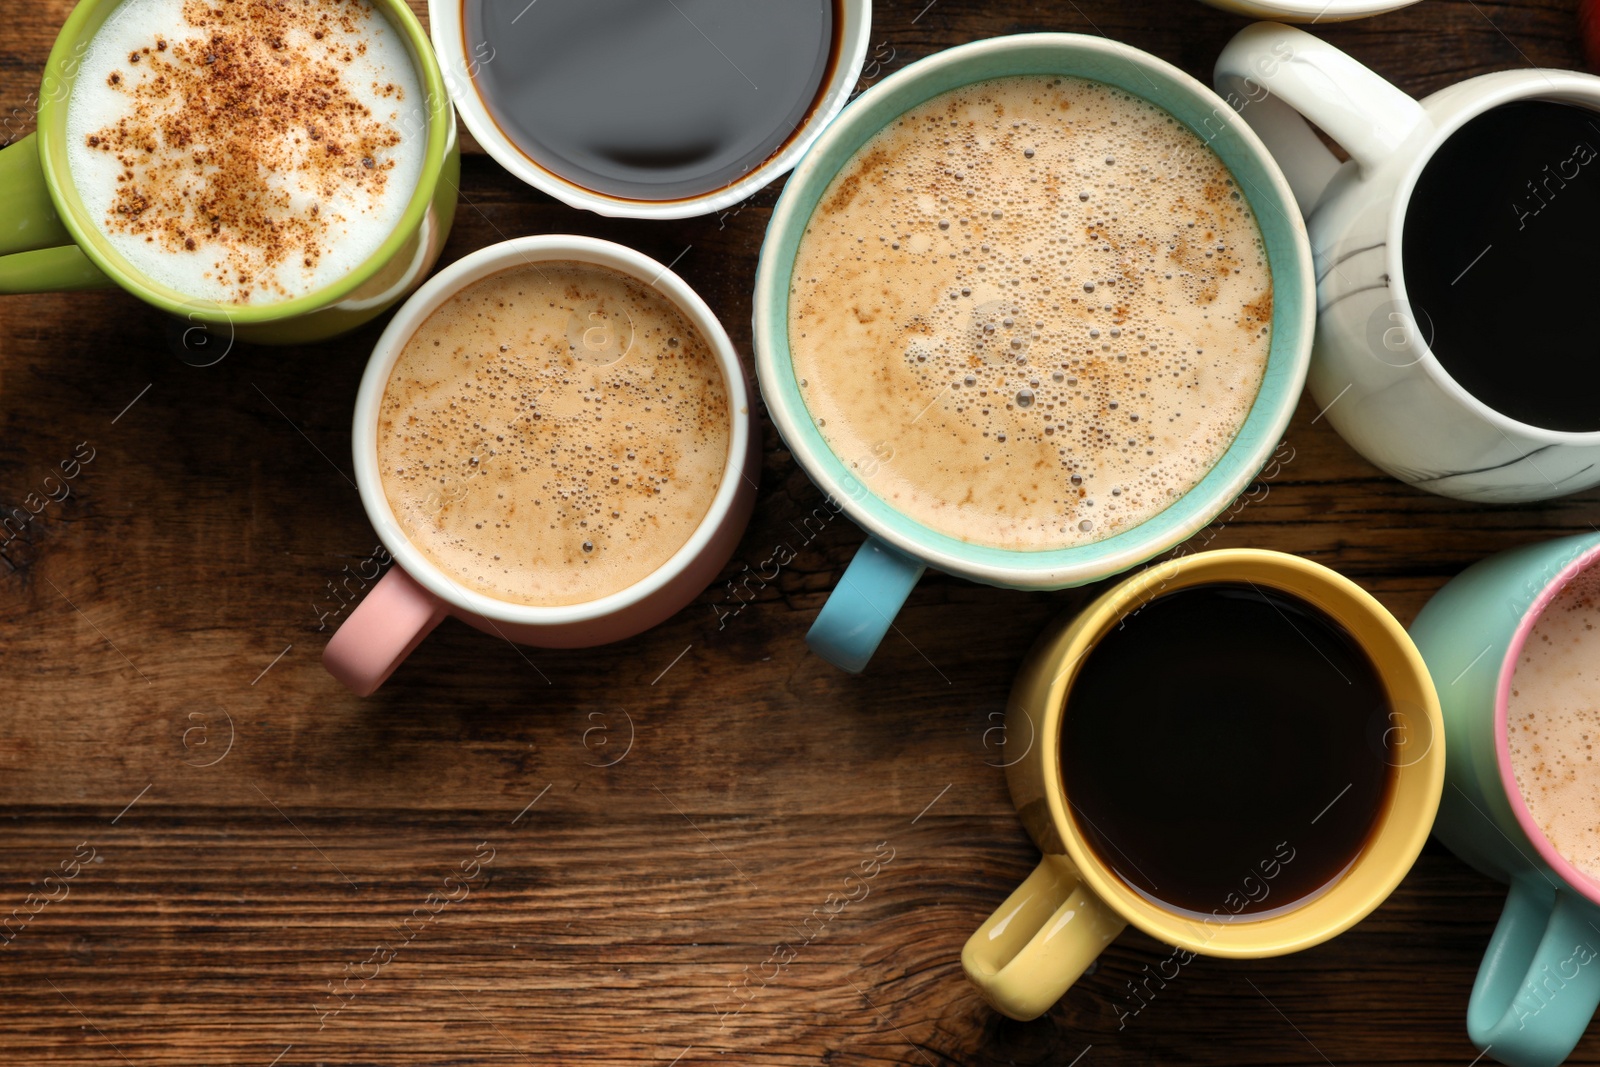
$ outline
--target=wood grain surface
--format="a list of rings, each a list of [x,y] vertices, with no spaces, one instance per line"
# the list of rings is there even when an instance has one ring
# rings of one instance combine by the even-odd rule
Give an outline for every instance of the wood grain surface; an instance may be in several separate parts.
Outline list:
[[[0,909],[33,915],[0,954],[0,1062],[8,1064],[1011,1064],[1471,1064],[1464,1006],[1504,893],[1432,843],[1393,897],[1347,935],[1294,957],[1248,962],[1196,959],[1139,1011],[1128,986],[1168,950],[1129,930],[1044,1020],[1013,1024],[985,1008],[960,974],[960,946],[1038,858],[1011,811],[989,732],[1023,652],[1049,618],[1084,604],[1097,589],[1023,595],[930,574],[864,676],[848,677],[807,652],[802,636],[863,535],[846,519],[802,525],[822,500],[764,420],[765,458],[758,512],[725,577],[738,578],[788,545],[797,558],[732,617],[725,583],[653,632],[612,647],[573,651],[522,650],[448,621],[372,700],[352,698],[321,669],[323,648],[377,543],[351,482],[349,427],[356,385],[381,323],[334,343],[300,349],[236,348],[214,367],[185,365],[169,321],[119,292],[0,298],[0,506],[20,503],[60,461],[92,449],[64,501],[50,503],[0,559]],[[1442,582],[1485,553],[1593,526],[1600,492],[1524,507],[1483,507],[1432,497],[1386,478],[1351,452],[1305,400],[1286,438],[1294,457],[1253,504],[1202,538],[1302,553],[1353,577],[1407,623]],[[571,231],[625,242],[675,267],[708,301],[747,354],[753,269],[776,189],[720,216],[651,224],[601,219],[532,192],[474,150],[463,166],[462,205],[443,261],[511,235]],[[1033,29],[1097,32],[1154,52],[1202,79],[1241,19],[1187,1],[881,0],[872,34],[879,72],[971,39]],[[1317,31],[1415,95],[1494,69],[1579,65],[1573,3],[1423,2],[1402,12]],[[68,0],[0,0],[0,113],[8,139],[26,131],[42,65]],[[773,955],[875,849],[894,858],[784,966]],[[1570,1062],[1600,1064],[1600,1037],[1590,1035]]]

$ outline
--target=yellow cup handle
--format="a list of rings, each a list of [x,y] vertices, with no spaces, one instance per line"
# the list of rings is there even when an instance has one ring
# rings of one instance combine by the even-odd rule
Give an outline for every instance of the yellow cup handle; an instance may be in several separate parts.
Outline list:
[[[109,287],[114,284],[74,243],[72,236],[60,220],[51,199],[38,152],[37,134],[30,134],[0,152],[0,202],[6,205],[0,220],[0,294],[79,290]]]
[[[969,979],[992,1006],[1010,1018],[1027,1021],[1042,1015],[1059,999],[1109,943],[1125,929],[1127,923],[1084,884],[1068,857],[1045,855],[1033,872],[970,937],[962,952],[962,965]]]

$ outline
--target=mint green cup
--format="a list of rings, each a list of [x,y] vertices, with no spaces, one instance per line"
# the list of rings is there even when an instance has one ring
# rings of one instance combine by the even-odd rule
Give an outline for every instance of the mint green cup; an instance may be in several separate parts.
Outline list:
[[[982,583],[1015,589],[1056,589],[1081,585],[1119,573],[1180,544],[1214,519],[1248,486],[1278,445],[1297,403],[1307,372],[1315,311],[1312,263],[1307,233],[1289,186],[1264,145],[1221,97],[1177,68],[1143,51],[1099,37],[1071,34],[1029,34],[982,40],[943,51],[910,65],[867,90],[829,125],[791,175],[769,223],[757,272],[753,319],[754,348],[762,397],[781,436],[808,476],[869,534],[807,636],[811,648],[847,671],[862,671],[927,566]],[[1270,356],[1260,391],[1235,440],[1200,482],[1165,510],[1138,526],[1090,545],[1042,551],[1008,550],[965,542],[912,521],[865,488],[827,446],[805,405],[790,358],[788,327],[790,279],[800,238],[830,181],[861,146],[904,113],[941,93],[1005,75],[1068,75],[1106,83],[1162,107],[1202,138],[1229,168],[1257,218],[1267,250],[1274,289]]]
[[[1523,646],[1545,608],[1578,573],[1600,564],[1600,534],[1584,534],[1515,548],[1474,564],[1443,587],[1420,612],[1410,632],[1437,686],[1444,720],[1446,751],[1445,787],[1433,833],[1465,863],[1510,887],[1506,903],[1477,975],[1466,1013],[1469,1036],[1489,1057],[1514,1067],[1554,1067],[1567,1057],[1584,1034],[1600,1000],[1600,883],[1562,857],[1543,833],[1523,799],[1514,775],[1507,739],[1507,698]]]
[[[426,139],[421,177],[396,227],[369,259],[329,285],[293,299],[258,305],[241,305],[192,298],[141,273],[101,233],[76,190],[67,160],[68,109],[81,62],[95,34],[124,0],[80,0],[60,31],[46,65],[40,87],[36,131],[0,151],[0,277],[0,297],[9,294],[89,290],[118,286],[161,311],[225,338],[265,344],[295,344],[319,341],[353,330],[395,306],[423,281],[442,251],[454,218],[461,165],[455,118],[442,73],[425,31],[404,0],[374,0],[373,4],[402,38],[411,56],[423,98],[410,104],[402,121]]]

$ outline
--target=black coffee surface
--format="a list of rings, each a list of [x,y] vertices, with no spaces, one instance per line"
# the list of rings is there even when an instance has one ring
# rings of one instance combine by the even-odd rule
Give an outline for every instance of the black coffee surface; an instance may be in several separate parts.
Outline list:
[[[1425,166],[1406,209],[1402,254],[1405,281],[1418,329],[1446,371],[1473,396],[1513,419],[1544,428],[1571,431],[1600,431],[1600,335],[1594,330],[1592,309],[1600,284],[1600,114],[1574,105],[1544,101],[1519,101],[1498,106],[1471,120],[1446,140]]]
[[[476,84],[499,128],[536,163],[587,189],[625,198],[663,200],[704,194],[729,185],[779,151],[811,112],[836,58],[837,0],[512,0],[467,0],[463,11],[467,54],[477,60]]]
[[[1274,911],[1312,895],[1336,879],[1361,850],[1386,800],[1390,770],[1385,748],[1389,701],[1376,670],[1361,647],[1337,623],[1296,597],[1256,584],[1214,583],[1161,595],[1107,634],[1087,656],[1069,692],[1061,739],[1062,774],[1073,818],[1097,855],[1133,889],[1175,910],[1224,917]]]

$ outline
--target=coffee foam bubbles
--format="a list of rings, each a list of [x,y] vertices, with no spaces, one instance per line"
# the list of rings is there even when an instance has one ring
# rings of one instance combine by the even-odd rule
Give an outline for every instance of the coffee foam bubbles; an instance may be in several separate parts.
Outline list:
[[[1199,481],[1229,446],[1253,404],[1270,350],[1271,284],[1266,255],[1253,216],[1224,165],[1192,132],[1155,106],[1102,84],[1069,78],[1015,77],[960,88],[913,109],[863,147],[829,185],[802,238],[791,283],[790,347],[806,404],[833,451],[873,492],[924,525],[964,540],[1013,549],[1057,548],[1100,540],[1157,514]]]
[[[426,104],[406,40],[368,0],[322,0],[290,5],[250,0],[124,0],[93,38],[81,61],[68,105],[67,156],[74,186],[96,226],[138,272],[191,298],[238,304],[268,304],[308,294],[345,277],[373,254],[396,228],[420,179],[427,138]]]
[[[1600,568],[1589,567],[1565,586],[1538,617],[1515,664],[1508,703],[1507,726],[1511,762],[1520,793],[1537,823],[1560,854],[1590,876],[1600,880]]]
[[[380,407],[376,450],[383,491],[405,536],[454,582],[505,602],[548,606],[585,603],[624,589],[652,574],[686,543],[708,512],[723,479],[732,427],[726,384],[708,342],[672,302],[644,283],[603,268],[571,262],[546,262],[508,270],[472,284],[435,311],[410,339],[390,375]]]

